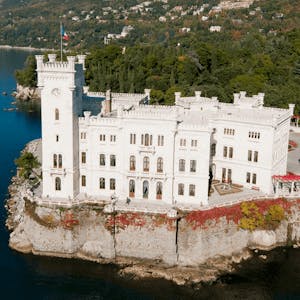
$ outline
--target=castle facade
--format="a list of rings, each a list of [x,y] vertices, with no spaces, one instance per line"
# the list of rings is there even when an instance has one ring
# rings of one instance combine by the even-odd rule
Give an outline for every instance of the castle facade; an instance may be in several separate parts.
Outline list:
[[[42,168],[43,176],[42,197],[49,199],[63,199],[70,202],[81,197],[90,197],[101,200],[122,199],[165,202],[170,204],[187,203],[198,205],[207,205],[209,200],[208,194],[210,182],[215,179],[229,184],[236,184],[267,193],[273,193],[272,175],[286,175],[290,120],[294,107],[291,103],[288,109],[264,107],[264,93],[249,97],[243,92],[234,95],[234,103],[222,103],[215,97],[210,98],[204,97],[197,91],[193,97],[182,97],[180,93],[175,93],[175,106],[150,105],[150,90],[145,90],[144,94],[104,93],[90,93],[84,86],[84,70],[85,56],[68,57],[66,62],[58,62],[55,55],[49,54],[47,63],[43,61],[44,56],[36,55],[37,64],[38,86],[41,91],[42,123]]]

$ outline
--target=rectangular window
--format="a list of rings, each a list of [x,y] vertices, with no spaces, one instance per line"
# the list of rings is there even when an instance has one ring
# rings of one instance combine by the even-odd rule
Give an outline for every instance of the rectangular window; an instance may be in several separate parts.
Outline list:
[[[257,162],[258,162],[258,151],[254,151],[254,160],[252,161]]]
[[[250,183],[250,179],[251,175],[250,172],[247,172],[246,175],[246,182],[249,183]]]
[[[256,179],[256,175],[254,172],[252,175],[252,184],[256,184],[257,178]]]
[[[56,135],[56,142],[59,142],[59,135]]]
[[[249,131],[248,133],[248,137],[252,139],[260,139],[260,132]]]
[[[105,189],[105,178],[100,178],[99,181],[99,188],[101,189]]]
[[[180,139],[180,146],[181,146],[185,147],[186,145],[186,139]]]
[[[227,181],[228,183],[232,183],[232,169],[227,169]]]
[[[193,140],[192,138],[191,143],[191,147],[197,147],[197,140]]]
[[[190,184],[189,187],[189,196],[195,196],[195,185],[194,184]]]
[[[110,166],[115,167],[116,165],[116,155],[110,155]]]
[[[224,135],[229,135],[233,136],[235,133],[235,129],[225,128],[224,129]]]
[[[110,142],[116,142],[116,135],[110,135]]]
[[[105,154],[100,154],[100,166],[105,166]]]
[[[184,159],[180,159],[179,162],[179,170],[180,172],[184,172],[185,170],[185,160]]]
[[[184,195],[184,184],[180,183],[179,185],[178,183],[178,195]]]
[[[99,136],[99,140],[102,142],[106,141],[105,140],[105,134],[100,134]]]
[[[196,160],[191,160],[190,163],[190,172],[196,172]]]
[[[223,157],[226,158],[227,156],[228,149],[227,146],[224,146],[223,151]]]
[[[136,134],[132,134],[131,132],[130,137],[130,144],[136,144]]]
[[[80,135],[81,140],[82,139],[86,139],[86,132],[81,132]]]
[[[130,163],[130,171],[135,171],[136,166],[135,165],[136,163],[135,156],[130,156],[130,161],[129,159]]]
[[[164,146],[164,136],[162,135],[158,135],[158,146]]]
[[[229,158],[233,158],[233,147],[229,147]]]
[[[149,172],[149,168],[150,164],[149,157],[144,157],[143,162],[143,171],[145,172]]]
[[[248,161],[252,161],[252,150],[248,150]]]
[[[84,187],[86,186],[86,177],[87,176],[83,175],[81,177],[81,186]]]
[[[81,163],[84,164],[86,163],[86,152],[81,152]]]
[[[115,190],[115,180],[116,179],[112,178],[110,180],[110,190]]]
[[[222,168],[222,182],[225,182],[226,180],[226,168]]]

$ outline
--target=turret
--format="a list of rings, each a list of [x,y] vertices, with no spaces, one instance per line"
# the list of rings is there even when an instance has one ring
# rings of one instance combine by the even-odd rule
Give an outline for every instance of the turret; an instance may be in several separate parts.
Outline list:
[[[74,199],[79,191],[79,159],[78,155],[79,143],[78,117],[82,114],[82,93],[84,81],[84,56],[80,56],[76,64],[76,56],[68,56],[66,62],[56,61],[56,54],[48,54],[48,62],[44,62],[44,56],[40,55],[36,56],[37,65],[38,85],[41,91],[42,139],[43,143],[42,145],[43,157],[42,161],[43,181],[43,196],[49,198],[55,198]]]

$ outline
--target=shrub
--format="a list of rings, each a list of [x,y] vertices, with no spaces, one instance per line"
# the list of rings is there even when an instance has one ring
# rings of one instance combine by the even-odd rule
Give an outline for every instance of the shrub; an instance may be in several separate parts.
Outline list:
[[[264,209],[259,208],[257,204],[253,202],[245,202],[241,204],[241,209],[243,216],[240,220],[239,226],[243,229],[252,231],[256,229],[264,229],[273,230],[277,228],[282,220],[284,220],[285,216],[285,211],[282,206],[278,204],[274,204]]]
[[[40,164],[35,156],[30,152],[24,152],[19,158],[15,160],[15,164],[16,164],[20,171],[19,176],[25,179],[28,179],[30,175],[30,174],[34,173],[34,170],[33,169],[37,168],[41,165]]]
[[[282,220],[284,220],[285,216],[285,212],[283,208],[279,205],[275,205],[277,204],[270,206],[265,217],[265,227],[269,229],[273,229],[277,228]]]
[[[253,202],[245,202],[241,204],[241,209],[243,216],[240,221],[239,226],[243,229],[252,231],[260,227],[263,227],[264,223],[264,217],[262,213],[259,210],[258,206]]]

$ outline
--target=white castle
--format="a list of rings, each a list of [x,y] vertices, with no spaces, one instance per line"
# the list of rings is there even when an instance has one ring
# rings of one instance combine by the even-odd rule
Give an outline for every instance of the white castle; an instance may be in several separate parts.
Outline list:
[[[55,54],[50,54],[48,62],[43,62],[44,56],[36,55],[37,64],[38,86],[41,90],[42,124],[42,170],[43,174],[42,197],[48,199],[62,199],[70,203],[79,197],[93,197],[100,200],[108,200],[114,198],[157,202],[162,201],[171,205],[184,204],[208,205],[208,197],[209,181],[213,179],[237,184],[266,193],[273,193],[272,175],[286,175],[290,119],[295,105],[290,104],[289,109],[284,109],[264,107],[264,94],[247,97],[245,91],[235,95],[233,104],[219,102],[216,97],[208,98],[201,96],[201,92],[195,92],[195,97],[181,97],[181,93],[175,93],[175,106],[149,105],[150,91],[146,89],[144,94],[100,93],[89,93],[84,87],[85,56],[68,57],[66,62],[57,62]]]

